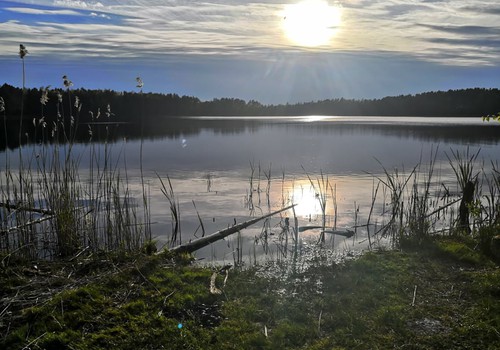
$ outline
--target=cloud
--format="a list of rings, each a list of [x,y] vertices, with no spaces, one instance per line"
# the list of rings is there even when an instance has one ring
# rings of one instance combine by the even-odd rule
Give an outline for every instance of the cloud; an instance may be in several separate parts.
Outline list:
[[[473,6],[464,6],[461,8],[462,10],[478,14],[496,15],[500,15],[500,7],[495,5],[476,4]]]
[[[109,15],[102,13],[91,12],[90,15],[92,17],[98,17],[107,19],[111,19],[111,17]]]
[[[380,51],[412,55],[418,58],[449,65],[494,64],[500,60],[500,54],[493,54],[498,43],[491,36],[500,34],[499,18],[486,10],[498,8],[492,0],[481,0],[465,7],[463,1],[441,0],[431,0],[409,3],[405,0],[393,0],[389,2],[365,0],[341,0],[343,22],[330,46],[305,49],[294,46],[286,40],[282,32],[280,14],[283,9],[283,2],[278,0],[237,1],[233,0],[206,1],[190,0],[126,0],[122,1],[110,0],[93,1],[73,0],[40,0],[36,6],[27,1],[18,1],[26,5],[18,12],[20,17],[0,22],[0,31],[14,33],[17,38],[25,36],[24,42],[38,48],[46,54],[58,54],[63,50],[69,55],[96,55],[145,58],[160,57],[177,53],[203,55],[240,55],[259,56],[263,60],[272,52],[355,52],[360,53]],[[86,20],[40,18],[32,23],[22,23],[22,10],[26,14],[48,15],[78,13],[86,15]],[[46,44],[47,34],[57,35],[59,46]],[[11,37],[1,36],[0,48],[12,42]],[[481,42],[493,51],[482,54],[478,49]],[[476,11],[477,15],[470,16],[471,11]]]
[[[480,36],[489,35],[496,36],[500,35],[500,27],[494,27],[474,25],[464,25],[460,26],[456,25],[437,25],[421,24],[422,27],[428,28],[437,31],[454,34],[465,35],[471,35]]]
[[[89,1],[73,0],[55,0],[53,3],[54,6],[63,7],[79,8],[86,9],[95,9],[102,8],[105,6],[100,2]]]
[[[77,16],[81,16],[82,14],[76,11],[70,10],[60,10],[44,9],[34,8],[14,7],[8,7],[3,9],[11,12],[15,12],[24,14],[43,15],[64,15]]]

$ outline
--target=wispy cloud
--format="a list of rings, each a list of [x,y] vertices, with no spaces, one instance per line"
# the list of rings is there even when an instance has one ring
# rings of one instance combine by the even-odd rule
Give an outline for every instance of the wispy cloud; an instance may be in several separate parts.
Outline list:
[[[62,49],[69,55],[97,55],[123,57],[158,57],[179,53],[229,55],[260,55],[265,58],[271,52],[288,52],[306,50],[295,46],[285,38],[282,32],[282,12],[285,4],[278,0],[259,0],[247,1],[225,0],[150,0],[108,0],[94,1],[72,0],[42,0],[33,5],[31,1],[20,0],[6,3],[0,18],[0,32],[10,34],[0,37],[0,56],[5,55],[4,47],[12,44],[13,38],[25,37],[23,41],[47,55],[58,54]],[[409,2],[405,0],[341,0],[343,22],[331,45],[308,50],[333,53],[338,52],[390,52],[407,55],[447,65],[468,65],[472,64],[493,65],[500,61],[500,44],[496,38],[500,32],[500,8],[495,0],[480,0],[473,2],[450,0],[429,0],[417,2]],[[47,35],[57,35],[58,46],[50,43]],[[27,19],[29,15],[37,17]],[[79,20],[82,16],[88,19]]]
[[[44,15],[73,15],[78,16],[82,15],[81,13],[73,10],[63,9],[58,10],[48,9],[31,8],[21,7],[6,7],[5,10],[11,12],[15,12],[23,14]]]
[[[98,17],[107,19],[111,19],[111,17],[109,15],[102,13],[91,12],[90,15],[90,16],[94,17]]]
[[[64,7],[68,7],[86,9],[100,9],[104,8],[104,6],[101,2],[95,1],[70,0],[56,0],[52,2],[54,6]]]

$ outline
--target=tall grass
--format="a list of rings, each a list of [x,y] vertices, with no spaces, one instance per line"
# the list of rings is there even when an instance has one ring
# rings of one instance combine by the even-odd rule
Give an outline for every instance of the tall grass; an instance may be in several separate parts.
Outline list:
[[[176,197],[170,178],[167,175],[167,181],[168,187],[164,182],[162,178],[157,174],[159,180],[161,185],[161,191],[164,196],[167,200],[169,204],[170,213],[171,217],[171,224],[172,226],[170,243],[172,246],[178,244],[178,245],[182,244],[181,226],[180,209],[179,201]]]
[[[481,229],[487,227],[498,227],[500,211],[500,174],[496,163],[491,163],[491,170],[485,169],[484,164],[478,160],[480,151],[472,152],[468,147],[465,151],[451,150],[451,156],[446,154],[450,168],[455,176],[457,191],[453,191],[453,183],[446,185],[436,171],[436,162],[438,150],[431,150],[430,160],[425,165],[420,162],[407,175],[395,169],[392,173],[382,166],[386,178],[379,177],[379,181],[388,189],[391,199],[388,211],[388,220],[377,233],[390,237],[396,246],[403,245],[407,242],[419,242],[435,235],[452,234],[471,234],[476,238]]]
[[[138,207],[130,190],[127,173],[123,174],[120,164],[126,159],[122,153],[115,157],[107,139],[99,146],[92,142],[95,124],[88,124],[89,146],[78,153],[75,149],[79,115],[82,105],[77,96],[72,96],[69,90],[71,83],[65,75],[63,84],[67,91],[69,108],[65,112],[59,90],[44,89],[40,100],[42,117],[33,119],[34,135],[30,135],[37,143],[23,147],[21,141],[17,163],[10,159],[9,152],[5,152],[5,167],[0,174],[0,252],[6,254],[16,254],[29,259],[71,258],[83,250],[92,253],[102,251],[137,251],[149,237],[145,220],[138,217]],[[53,123],[49,125],[45,120],[44,107],[52,95],[57,95],[56,101],[58,114]],[[87,176],[83,171],[82,158],[86,155],[89,160]],[[110,121],[113,115],[108,105],[104,116]],[[6,131],[6,107],[3,105],[4,127]],[[26,131],[20,122],[19,135]],[[8,136],[5,130],[5,141],[8,145]],[[102,117],[98,111],[96,118]],[[109,135],[109,125],[105,134]]]
[[[316,179],[316,181],[313,180],[303,167],[302,167],[306,174],[308,180],[315,193],[315,196],[319,203],[321,210],[321,217],[322,227],[319,239],[320,244],[325,242],[326,218],[327,200],[328,192],[331,188],[331,184],[327,175],[326,175],[321,171],[319,176]]]

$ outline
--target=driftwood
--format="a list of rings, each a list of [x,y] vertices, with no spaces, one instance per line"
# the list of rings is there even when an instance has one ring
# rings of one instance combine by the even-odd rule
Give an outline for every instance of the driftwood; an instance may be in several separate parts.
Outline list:
[[[210,244],[226,237],[258,222],[264,219],[292,208],[297,204],[295,204],[273,212],[238,224],[237,224],[226,229],[221,230],[209,235],[189,242],[172,248],[170,250],[171,252],[180,253],[191,253],[206,246]]]
[[[354,231],[348,230],[344,231],[334,230],[326,230],[323,232],[328,233],[343,236],[349,238],[355,235]]]
[[[5,203],[0,203],[0,207],[3,207],[10,210],[23,211],[27,211],[34,212],[46,215],[55,215],[55,213],[51,210],[39,208],[35,208],[25,207],[13,204]]]
[[[10,233],[11,232],[23,229],[23,228],[35,225],[45,221],[53,219],[56,215],[52,215],[44,217],[35,220],[24,223],[24,224],[12,227],[2,230],[0,230],[0,236],[4,236]]]
[[[55,218],[56,214],[53,211],[49,210],[33,208],[25,209],[20,208],[16,208],[16,210],[23,210],[35,212],[40,213],[44,215],[48,215],[50,216],[45,216],[38,219],[32,220],[20,225],[0,230],[0,237],[3,237],[11,232],[20,230],[24,228],[38,224]],[[85,216],[92,212],[95,209],[91,209],[83,216]],[[72,209],[75,211],[82,209],[84,207],[79,207]],[[4,203],[0,203],[0,207],[5,206]],[[16,206],[8,206],[12,209]]]
[[[336,230],[326,230],[322,232],[326,233],[340,235],[348,238],[353,236],[354,235],[354,231],[348,230],[344,231]],[[303,226],[299,227],[299,232],[303,232],[307,230],[314,229],[323,229],[323,226]]]

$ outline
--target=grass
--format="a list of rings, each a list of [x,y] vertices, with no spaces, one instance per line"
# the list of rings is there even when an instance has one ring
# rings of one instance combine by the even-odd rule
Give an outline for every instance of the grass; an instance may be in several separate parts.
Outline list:
[[[51,277],[51,288],[58,290],[52,296],[26,307],[16,306],[14,301],[0,319],[1,345],[7,348],[21,348],[28,345],[35,349],[104,349],[110,347],[120,349],[313,349],[431,349],[442,348],[465,349],[494,349],[500,340],[500,269],[476,248],[472,239],[446,237],[426,241],[405,251],[374,251],[342,264],[313,264],[299,273],[289,274],[285,268],[270,273],[263,267],[230,271],[226,286],[222,287],[223,273],[217,277],[216,285],[223,290],[223,294],[210,294],[209,286],[213,268],[192,266],[187,256],[177,260],[166,253],[157,256],[139,255],[118,255],[91,262],[84,259],[64,266],[64,270],[75,272],[70,278],[66,273]],[[59,270],[62,266],[49,262],[33,271],[24,270],[10,262],[2,268],[3,310],[13,294],[40,279],[40,274]]]
[[[25,134],[32,143],[28,148],[20,142],[18,164],[5,152],[5,166],[0,173],[0,252],[30,259],[69,259],[85,249],[92,252],[121,250],[136,251],[151,239],[148,198],[149,189],[142,182],[142,207],[134,205],[134,196],[129,185],[126,164],[126,156],[120,153],[116,155],[108,143],[109,125],[104,126],[106,137],[101,145],[95,145],[92,138],[98,126],[88,124],[89,144],[83,151],[76,151],[76,135],[78,131],[78,122],[82,104],[70,91],[70,83],[65,75],[64,80],[68,101],[64,103],[60,90],[43,89],[41,100],[42,117],[33,119],[33,135]],[[46,118],[43,114],[44,108],[54,94],[58,117],[51,123],[47,123]],[[107,105],[102,117],[100,111],[92,115],[92,121],[102,118],[112,119],[111,107]],[[6,124],[6,107],[2,106],[6,146],[8,139]],[[81,163],[85,152],[89,160],[87,165]],[[88,167],[88,174],[81,169]]]

